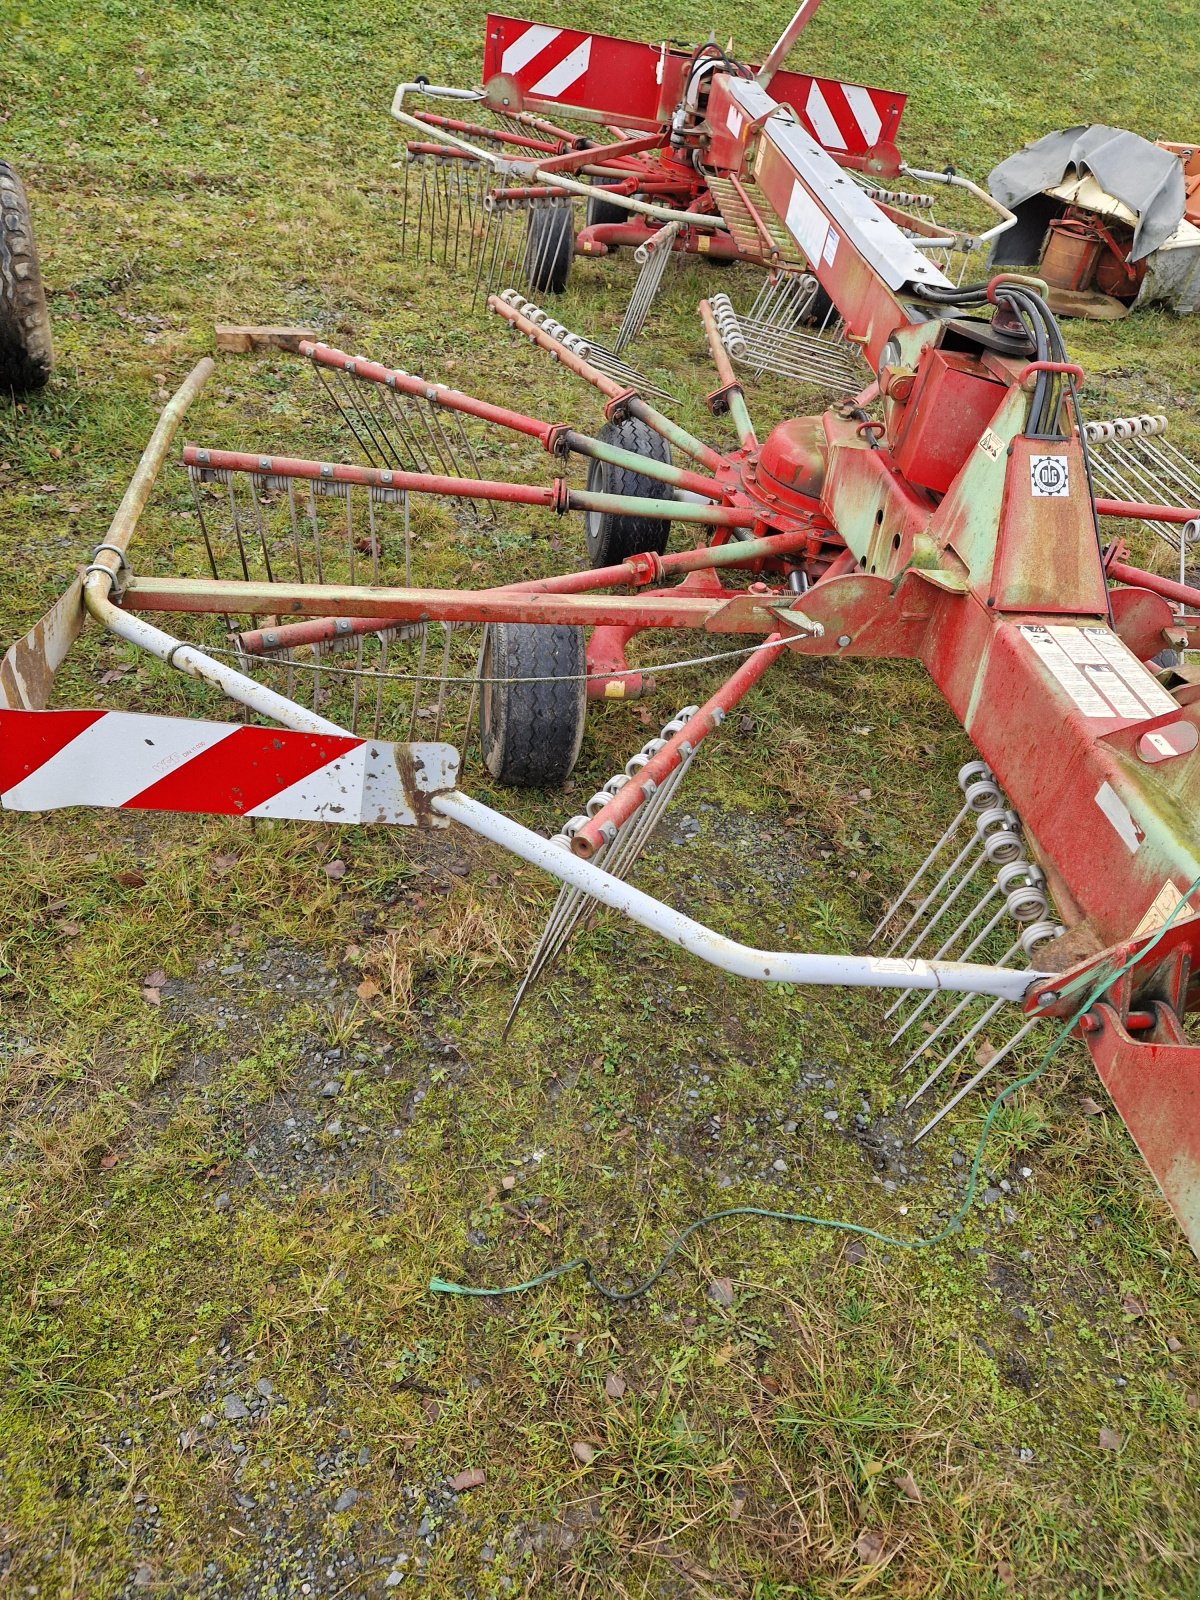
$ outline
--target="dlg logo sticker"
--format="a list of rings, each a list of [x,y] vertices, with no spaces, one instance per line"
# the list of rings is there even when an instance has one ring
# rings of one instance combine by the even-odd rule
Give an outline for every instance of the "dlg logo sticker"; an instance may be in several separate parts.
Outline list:
[[[1069,495],[1069,462],[1066,457],[1053,455],[1035,455],[1030,457],[1031,487],[1032,495],[1036,497],[1065,497]]]

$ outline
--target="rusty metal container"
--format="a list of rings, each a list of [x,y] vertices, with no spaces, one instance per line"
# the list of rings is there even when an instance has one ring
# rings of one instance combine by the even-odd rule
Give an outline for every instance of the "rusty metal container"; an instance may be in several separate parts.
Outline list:
[[[1103,246],[1103,240],[1083,221],[1073,218],[1059,218],[1050,223],[1039,266],[1040,275],[1051,286],[1071,291],[1083,291],[1092,287]]]

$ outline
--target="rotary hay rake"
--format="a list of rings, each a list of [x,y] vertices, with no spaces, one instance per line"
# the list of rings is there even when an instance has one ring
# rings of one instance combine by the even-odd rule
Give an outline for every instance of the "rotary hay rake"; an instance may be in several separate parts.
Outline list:
[[[487,15],[480,90],[433,85],[424,77],[397,86],[391,114],[411,132],[401,164],[406,175],[400,237],[431,263],[460,266],[473,280],[475,298],[522,277],[531,295],[565,291],[575,253],[595,258],[630,249],[640,269],[613,344],[619,353],[640,333],[673,256],[696,255],[724,264],[742,262],[763,270],[785,292],[756,299],[739,343],[749,365],[826,387],[831,363],[821,346],[840,341],[842,327],[787,222],[762,201],[753,171],[724,168],[708,160],[713,131],[707,103],[718,75],[734,74],[765,88],[939,267],[960,283],[977,251],[1014,220],[1011,213],[953,170],[927,171],[904,164],[894,143],[907,96],[890,91],[780,69],[821,2],[804,0],[761,67],[742,65],[711,41],[693,50],[667,44],[653,45],[491,14]],[[938,187],[974,207],[973,226],[942,226],[933,212]],[[470,112],[473,122],[429,108],[439,101]],[[908,188],[895,192],[879,182],[903,176]],[[742,113],[733,107],[727,128],[737,137]],[[754,356],[761,342],[769,357],[758,364]],[[581,228],[573,208],[586,204]],[[806,324],[817,331],[795,338]]]
[[[683,427],[504,296],[488,297],[495,316],[604,396],[607,425],[593,436],[313,342],[299,352],[330,384],[368,462],[332,462],[187,445],[182,456],[198,497],[203,575],[142,576],[129,561],[130,538],[184,411],[212,368],[203,361],[167,408],[109,532],[85,573],[0,665],[0,800],[18,810],[85,804],[357,823],[464,827],[546,871],[563,886],[524,986],[528,990],[596,905],[608,906],[715,966],[749,980],[898,991],[894,1026],[917,1102],[936,1085],[951,1089],[918,1138],[1018,1051],[1040,1018],[1064,1018],[1078,1034],[1194,1247],[1200,1242],[1200,1048],[1187,1041],[1183,1019],[1198,1006],[1200,685],[1191,669],[1153,670],[1164,645],[1192,646],[1200,591],[1128,565],[1118,542],[1103,546],[1099,519],[1125,516],[1180,527],[1184,511],[1096,495],[1073,367],[1035,281],[1009,276],[957,287],[760,84],[724,69],[710,78],[707,155],[715,170],[754,175],[759,201],[801,249],[871,374],[868,384],[821,415],[783,419],[760,438],[708,302],[699,311],[719,380],[708,407],[731,424],[738,443],[720,450]],[[626,877],[689,762],[755,682],[790,656],[920,660],[979,753],[961,772],[958,817],[883,918],[866,955],[746,947],[638,890]],[[563,779],[576,761],[589,697],[632,697],[646,687],[629,642],[699,633],[683,665],[736,654],[733,674],[701,703],[686,706],[548,840],[463,791],[444,690],[466,697],[463,750],[475,715],[486,766],[499,779],[542,786]],[[466,501],[583,514],[590,567],[476,590],[412,583],[414,495],[427,538],[429,495],[467,523]],[[54,678],[86,618],[272,723],[226,724],[113,710],[47,710]],[[482,427],[543,448],[559,467],[550,484],[479,478]],[[964,1055],[986,1026],[991,1043],[966,1077]],[[669,524],[702,537],[668,552]],[[586,488],[567,479],[572,458],[587,462]],[[423,442],[428,436],[448,452],[439,472]],[[174,617],[195,643],[147,618]],[[444,631],[431,666],[427,635]]]

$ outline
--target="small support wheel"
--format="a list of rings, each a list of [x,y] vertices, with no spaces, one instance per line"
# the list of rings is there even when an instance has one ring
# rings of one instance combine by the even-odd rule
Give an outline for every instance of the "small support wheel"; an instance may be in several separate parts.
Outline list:
[[[553,204],[533,207],[528,213],[525,270],[528,286],[536,292],[560,294],[566,290],[574,249],[573,213],[570,204]]]
[[[483,757],[488,770],[501,784],[538,788],[562,785],[573,769],[580,750],[586,715],[586,670],[584,629],[573,625],[505,623],[488,625],[482,655],[480,694],[480,734]]]
[[[808,327],[823,328],[832,314],[836,315],[832,298],[824,288],[818,284],[812,297],[800,318],[802,325]]]
[[[622,515],[606,512],[586,511],[585,524],[588,553],[593,569],[619,563],[634,554],[651,551],[661,555],[666,548],[670,532],[670,521],[638,515]],[[587,485],[589,491],[669,501],[675,497],[669,484],[593,458],[589,463]],[[600,440],[658,462],[671,463],[671,452],[667,441],[645,423],[631,416],[602,426],[597,436]]]
[[[53,362],[50,324],[35,243],[29,206],[21,180],[9,164],[0,160],[0,389],[19,393],[43,387],[49,378]]]
[[[587,200],[586,215],[586,226],[623,224],[633,219],[633,213],[624,207],[602,199],[597,195],[593,195]],[[597,190],[615,186],[623,180],[598,178],[593,181],[592,187]]]

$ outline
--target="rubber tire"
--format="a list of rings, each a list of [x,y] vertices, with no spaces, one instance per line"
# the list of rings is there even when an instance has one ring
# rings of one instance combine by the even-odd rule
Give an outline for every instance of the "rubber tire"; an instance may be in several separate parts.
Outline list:
[[[500,782],[510,786],[539,788],[561,786],[572,772],[580,750],[586,715],[586,653],[584,629],[573,625],[504,623],[489,624],[482,657],[481,677],[551,678],[561,674],[558,681],[504,684],[483,682],[480,687],[480,733],[483,758],[490,773]]]
[[[533,207],[529,212],[525,261],[526,280],[530,289],[539,293],[562,294],[566,289],[573,255],[575,233],[571,205]]]
[[[836,314],[831,297],[825,289],[818,284],[813,300],[802,318],[803,326],[817,328],[822,327],[832,311],[835,318]]]
[[[589,558],[593,569],[616,564],[637,553],[651,551],[661,555],[667,547],[671,522],[637,515],[621,515],[586,511],[585,530]],[[670,484],[594,459],[589,462],[587,487],[590,491],[666,500],[674,499]],[[630,417],[603,425],[597,436],[600,440],[667,465],[672,460],[668,442],[640,419]]]
[[[7,162],[0,161],[0,391],[24,392],[44,387],[50,376],[53,360],[50,324],[27,198],[19,177]]]
[[[586,209],[586,226],[621,224],[632,220],[634,214],[623,207],[604,200],[595,194],[588,199]],[[611,186],[602,179],[593,181],[593,190]],[[614,184],[621,180],[613,180]],[[610,250],[616,247],[610,246]]]

